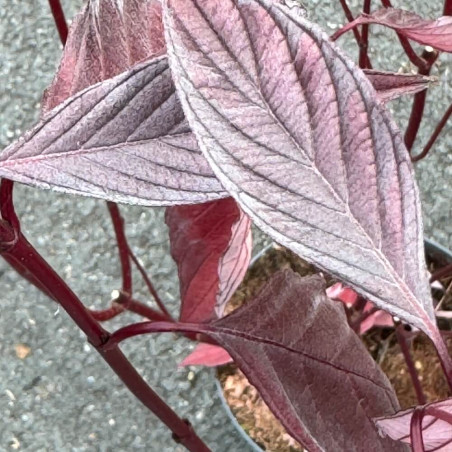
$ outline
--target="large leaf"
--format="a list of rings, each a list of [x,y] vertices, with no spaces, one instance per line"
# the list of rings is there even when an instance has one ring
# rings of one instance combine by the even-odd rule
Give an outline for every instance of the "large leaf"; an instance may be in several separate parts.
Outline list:
[[[97,197],[117,202],[134,203],[144,205],[165,205],[203,202],[224,197],[226,194],[199,150],[194,135],[190,132],[177,97],[166,57],[161,56],[140,64],[131,70],[79,92],[47,114],[37,126],[3,151],[0,155],[0,176],[42,188],[54,188],[60,191]]]
[[[167,0],[164,4],[164,21],[172,71],[184,110],[201,148],[221,182],[257,225],[279,242],[320,267],[346,281],[378,305],[432,335],[437,335],[423,252],[422,225],[419,198],[408,153],[399,132],[364,73],[338,49],[316,25],[293,15],[284,5],[268,0]]]
[[[166,222],[169,228],[171,253],[178,266],[181,298],[180,320],[187,322],[201,322],[222,316],[225,304],[241,282],[249,264],[251,253],[251,224],[249,218],[231,197],[205,204],[175,206],[166,210]]]
[[[163,51],[165,47],[161,14],[161,6],[159,0],[90,0],[73,20],[58,71],[51,85],[45,93],[41,107],[42,111],[46,112],[52,109],[72,95],[94,84],[112,77],[130,68],[137,62]]]
[[[435,20],[424,19],[413,12],[394,8],[383,8],[371,14],[363,14],[354,20],[346,25],[333,35],[332,39],[336,39],[345,32],[359,25],[366,24],[380,24],[392,28],[402,35],[416,41],[421,44],[428,45],[442,51],[452,52],[452,16],[442,16]]]
[[[441,451],[446,452],[452,450],[452,397],[445,400],[433,403],[420,407],[412,408],[398,413],[392,416],[376,419],[375,422],[381,433],[390,437],[395,440],[411,443],[410,430],[413,415],[415,411],[422,411],[423,415],[421,423],[423,443],[426,452],[433,451]]]
[[[169,329],[204,333],[227,350],[234,360],[292,436],[311,452],[320,451],[364,451],[381,452],[406,450],[405,446],[380,437],[372,420],[377,412],[382,416],[392,414],[398,409],[398,402],[389,381],[371,357],[357,335],[348,326],[346,317],[341,305],[326,298],[324,280],[319,275],[303,278],[289,269],[274,274],[256,297],[229,315],[209,324],[152,324],[156,331]]]

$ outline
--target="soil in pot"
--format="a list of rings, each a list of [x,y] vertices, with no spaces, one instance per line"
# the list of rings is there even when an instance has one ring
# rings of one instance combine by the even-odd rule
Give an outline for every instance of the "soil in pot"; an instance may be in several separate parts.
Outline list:
[[[238,422],[249,436],[264,450],[275,452],[295,452],[304,450],[296,441],[292,439],[285,429],[273,415],[256,390],[234,364],[218,368],[218,376],[225,398]],[[362,337],[363,342],[389,378],[397,394],[402,408],[407,408],[417,404],[417,400],[404,358],[392,328],[374,328]],[[288,250],[277,247],[269,249],[252,267],[228,305],[228,310],[232,311],[254,296],[271,275],[282,268],[289,268],[303,276],[317,273],[316,269]],[[428,339],[422,334],[418,334],[412,341],[411,352],[428,402],[443,399],[449,396],[447,384],[434,348]],[[441,302],[441,310],[452,311],[452,295],[450,291],[452,283],[452,277],[440,278],[443,287],[449,288],[449,292],[434,291],[434,297]],[[443,264],[431,259],[428,263],[430,272],[434,273]],[[452,354],[452,333],[445,339]],[[442,321],[441,328],[451,330],[450,322]],[[331,285],[334,281],[327,277],[327,284]]]

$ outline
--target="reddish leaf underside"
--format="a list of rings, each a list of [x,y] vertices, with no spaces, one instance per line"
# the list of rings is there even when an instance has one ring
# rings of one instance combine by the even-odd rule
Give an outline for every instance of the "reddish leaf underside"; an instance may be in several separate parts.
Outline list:
[[[416,407],[417,412],[422,408],[424,415],[422,419],[422,435],[424,446],[426,452],[435,451],[440,451],[447,452],[452,450],[452,397],[445,400],[429,404],[422,407]],[[395,440],[402,441],[411,444],[410,431],[410,426],[415,407],[407,410],[399,412],[392,416],[375,419],[376,424],[381,433],[390,437]]]
[[[56,75],[51,85],[45,92],[41,107],[43,112],[47,112],[76,93],[92,85],[117,75],[140,61],[162,52],[165,48],[162,19],[161,5],[158,0],[94,0],[88,2],[72,22],[62,58]]]
[[[227,301],[241,282],[248,267],[251,254],[251,242],[250,221],[232,197],[204,204],[175,206],[166,210],[166,222],[169,228],[171,253],[178,266],[181,298],[180,320],[186,322],[204,322],[222,315]]]
[[[442,51],[452,52],[452,16],[443,16],[435,20],[424,19],[413,12],[394,8],[383,8],[371,14],[363,14],[351,22],[346,25],[333,35],[332,40],[336,39],[344,33],[353,28],[359,25],[366,24],[379,24],[393,29],[407,38],[414,40],[421,44],[428,45]]]
[[[319,276],[302,278],[290,270],[284,270],[274,275],[256,297],[231,314],[210,324],[190,325],[190,331],[196,330],[209,336],[227,350],[292,436],[311,452],[318,451],[397,451],[406,449],[389,440],[380,437],[371,419],[377,413],[393,414],[399,405],[388,379],[370,356],[358,337],[349,327],[342,306],[326,298],[324,280]]]
[[[168,0],[164,4],[164,22],[172,72],[184,110],[202,150],[222,184],[258,226],[283,245],[348,283],[378,305],[432,335],[437,335],[423,252],[422,225],[419,198],[408,153],[399,132],[364,73],[337,48],[317,26],[292,14],[288,7],[268,0]]]
[[[194,365],[199,365],[211,367],[214,367],[230,363],[232,359],[228,352],[224,348],[212,344],[204,343],[199,343],[193,351],[180,363],[179,367]]]
[[[424,90],[437,81],[437,79],[433,77],[429,77],[417,74],[401,74],[374,70],[364,69],[363,71],[371,82],[378,95],[379,99],[385,102],[396,99],[403,95],[411,95]]]

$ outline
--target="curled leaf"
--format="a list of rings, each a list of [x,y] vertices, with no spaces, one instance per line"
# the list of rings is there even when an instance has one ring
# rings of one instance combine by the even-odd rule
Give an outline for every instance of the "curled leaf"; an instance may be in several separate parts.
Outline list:
[[[452,52],[452,16],[442,16],[435,20],[424,19],[413,12],[394,8],[383,8],[371,14],[362,14],[353,21],[347,24],[335,33],[332,37],[333,41],[346,32],[359,25],[366,24],[379,24],[393,29],[402,35],[421,44],[427,45],[442,51],[448,52]]]
[[[158,57],[143,63],[124,73],[79,92],[47,114],[37,126],[3,151],[0,155],[0,176],[42,188],[52,188],[62,192],[92,196],[112,201],[145,205],[169,205],[202,202],[225,197],[225,193],[198,149],[197,141],[189,129],[176,93],[166,57]]]
[[[269,0],[166,0],[164,4],[164,24],[172,71],[185,113],[203,152],[220,181],[257,225],[277,241],[323,269],[337,276],[380,307],[433,335],[437,334],[423,252],[422,223],[418,193],[409,156],[399,132],[365,74],[334,45],[318,26],[293,14],[290,8]]]
[[[403,95],[408,95],[417,93],[426,89],[433,83],[437,82],[437,79],[433,77],[429,77],[418,74],[403,74],[364,69],[364,72],[371,82],[377,93],[379,98],[384,102],[390,101],[398,98]]]
[[[169,228],[171,253],[178,266],[181,298],[180,320],[187,322],[201,322],[222,316],[225,305],[242,280],[249,264],[251,253],[251,223],[232,197],[208,203],[167,208],[165,220]]]

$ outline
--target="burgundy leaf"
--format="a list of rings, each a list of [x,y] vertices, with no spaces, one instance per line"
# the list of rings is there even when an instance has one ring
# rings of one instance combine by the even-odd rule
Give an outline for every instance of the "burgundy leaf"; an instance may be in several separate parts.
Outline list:
[[[0,153],[0,176],[42,188],[52,187],[59,191],[92,196],[117,202],[134,203],[144,205],[169,205],[202,202],[225,197],[225,193],[198,148],[197,143],[187,124],[177,97],[166,57],[159,57],[143,63],[112,79],[107,80],[76,94],[46,115],[35,128]]]
[[[178,324],[177,329],[204,333],[226,349],[291,435],[311,452],[318,451],[393,451],[406,450],[404,446],[380,437],[372,420],[378,412],[380,416],[392,414],[398,409],[397,399],[387,378],[371,357],[357,335],[349,327],[342,306],[326,298],[324,281],[319,275],[303,278],[289,269],[274,274],[256,297],[229,315],[209,324]]]
[[[338,276],[376,304],[437,338],[439,334],[435,322],[423,251],[422,224],[419,197],[409,156],[400,133],[364,73],[335,46],[317,26],[291,13],[290,9],[277,2],[266,0],[166,0],[164,4],[164,21],[172,71],[184,110],[201,148],[219,180],[257,225],[277,241],[323,269]]]
[[[403,95],[414,94],[424,90],[437,81],[437,79],[433,77],[429,77],[418,74],[403,74],[380,71],[364,69],[364,72],[371,82],[377,93],[379,98],[384,102],[393,100]]]
[[[180,364],[180,367],[192,365],[201,365],[210,367],[214,367],[230,363],[232,359],[228,352],[224,348],[212,344],[204,343],[199,343],[196,347],[191,354],[186,357]]]
[[[175,206],[166,210],[166,222],[169,228],[171,248],[171,253],[178,266],[182,306],[179,320],[187,322],[201,322],[222,316],[225,304],[241,282],[248,267],[251,254],[251,243],[250,220],[231,197],[205,204]]]
[[[392,416],[382,417],[374,420],[381,433],[395,440],[411,443],[410,432],[411,419],[415,411],[423,410],[424,415],[422,419],[422,435],[425,451],[442,451],[446,452],[452,450],[452,398],[433,403],[399,412]]]
[[[371,14],[363,14],[336,32],[332,37],[333,41],[349,30],[359,25],[366,24],[379,24],[393,29],[407,38],[414,40],[421,44],[427,45],[446,52],[452,52],[452,16],[442,16],[435,20],[424,19],[413,12],[400,9],[390,8],[383,8]]]
[[[42,111],[46,112],[52,109],[72,95],[89,86],[117,75],[130,68],[136,63],[155,54],[163,52],[165,48],[160,2],[156,0],[93,0],[88,2],[73,21],[58,71],[51,85],[45,93],[42,104]]]

